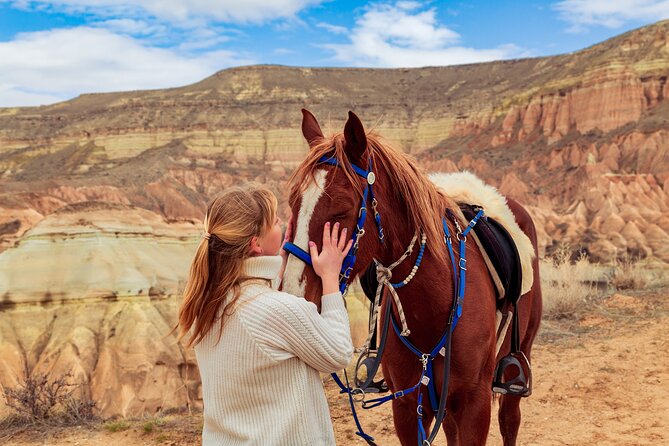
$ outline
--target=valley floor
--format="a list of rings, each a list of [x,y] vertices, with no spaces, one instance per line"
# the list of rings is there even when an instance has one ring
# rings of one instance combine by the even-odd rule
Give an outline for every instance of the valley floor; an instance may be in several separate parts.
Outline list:
[[[518,443],[525,445],[576,445],[583,444],[616,445],[669,444],[669,438],[669,320],[669,292],[640,294],[633,296],[613,295],[577,321],[546,321],[535,346],[533,362],[535,383],[533,395],[522,403],[523,417]],[[0,433],[0,443],[11,445],[99,445],[122,446],[157,445],[196,445],[200,443],[201,415],[170,415],[158,419],[129,421],[116,426],[112,424],[45,430],[30,428],[14,433]],[[346,400],[330,380],[326,387],[338,444],[365,444],[354,435],[354,426]],[[380,445],[399,445],[394,433],[391,410],[389,405],[362,413],[361,420],[366,430],[375,436]],[[500,446],[501,440],[494,415],[487,444]],[[444,437],[441,433],[436,444],[445,445]]]

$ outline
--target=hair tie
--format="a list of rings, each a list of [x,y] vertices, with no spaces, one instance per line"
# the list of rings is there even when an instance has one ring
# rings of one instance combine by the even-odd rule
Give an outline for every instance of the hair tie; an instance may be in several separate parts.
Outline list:
[[[210,239],[211,235],[210,233],[205,231],[202,236],[203,239],[208,240]]]

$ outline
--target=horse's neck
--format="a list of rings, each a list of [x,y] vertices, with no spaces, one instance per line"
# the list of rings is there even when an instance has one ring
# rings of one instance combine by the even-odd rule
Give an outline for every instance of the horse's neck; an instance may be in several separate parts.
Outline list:
[[[421,233],[419,229],[413,227],[413,222],[402,211],[405,205],[399,205],[396,203],[387,203],[381,213],[381,219],[385,234],[385,242],[375,257],[383,265],[387,267],[393,264],[404,255],[409,248],[412,252],[399,264],[393,269],[393,281],[403,280],[411,271],[414,265],[421,248]],[[427,246],[423,256],[423,260],[434,264],[438,260],[429,252],[436,248]]]
[[[382,224],[386,233],[386,240],[379,253],[375,256],[384,266],[388,267],[401,258],[411,244],[413,237],[417,234],[417,238],[412,247],[412,253],[392,271],[393,282],[397,282],[406,278],[411,272],[420,250],[421,234],[419,230],[413,226],[413,220],[404,212],[405,204],[394,201],[395,193],[386,185],[378,191],[383,195],[378,198]],[[444,300],[446,289],[451,289],[452,265],[446,254],[447,248],[444,243],[437,246],[431,246],[428,240],[420,267],[417,272],[413,289],[424,288],[425,293],[438,295],[437,299]],[[434,213],[444,213],[447,206],[452,207],[453,203],[444,198],[444,209],[435,209]],[[430,280],[425,280],[426,271],[438,272],[439,277],[431,276]],[[446,221],[453,235],[455,232],[454,225],[448,217]],[[438,283],[441,290],[436,294],[433,285]],[[404,294],[404,290],[398,289],[400,296]],[[459,210],[453,209],[454,214],[458,215]],[[422,300],[429,299],[429,296],[425,295]]]

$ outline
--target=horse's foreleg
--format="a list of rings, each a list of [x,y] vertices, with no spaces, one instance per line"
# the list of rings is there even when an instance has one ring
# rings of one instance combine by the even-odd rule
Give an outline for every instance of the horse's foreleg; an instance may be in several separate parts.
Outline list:
[[[530,365],[533,341],[538,331],[540,322],[542,309],[541,300],[541,294],[537,261],[535,259],[534,266],[535,276],[534,278],[535,284],[531,293],[523,297],[520,303],[521,307],[521,318],[525,317],[527,321],[527,326],[523,331],[523,336],[521,344],[521,349],[525,354]],[[521,397],[509,395],[501,395],[498,413],[499,428],[503,439],[504,446],[515,446],[521,421],[521,412],[520,407]],[[510,370],[511,375],[516,374],[514,369]],[[506,381],[512,377],[505,377]]]
[[[416,445],[418,441],[418,429],[417,402],[416,398],[405,397],[397,399],[392,402],[394,424],[397,436],[403,446],[412,445]],[[430,411],[424,407],[423,426],[427,434],[429,434],[429,430],[433,420],[433,416]],[[426,396],[425,394],[423,401],[425,401]]]
[[[449,412],[444,418],[442,425],[443,430],[446,437],[448,446],[455,446],[459,445],[458,432],[458,428],[454,418],[451,414],[453,410],[449,409]]]
[[[453,414],[454,421],[457,426],[457,444],[462,446],[477,445],[485,445],[487,438],[490,424],[492,392],[489,387],[487,388],[473,390],[469,393],[468,397]],[[449,439],[449,446],[451,445],[451,437],[447,435]],[[443,426],[448,430],[451,426]]]

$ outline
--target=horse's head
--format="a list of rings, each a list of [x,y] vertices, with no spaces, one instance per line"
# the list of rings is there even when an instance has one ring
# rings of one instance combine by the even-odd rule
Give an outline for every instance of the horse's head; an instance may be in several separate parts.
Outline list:
[[[322,233],[325,222],[339,222],[342,228],[348,228],[348,237],[357,237],[358,243],[354,265],[342,272],[352,279],[370,263],[380,244],[372,207],[372,197],[369,192],[369,184],[375,181],[374,174],[368,175],[370,156],[366,134],[360,119],[350,111],[343,132],[326,138],[313,114],[303,109],[302,132],[310,147],[310,151],[291,179],[290,205],[293,217],[293,245],[308,251],[307,245],[310,240],[315,242],[320,250],[322,243]],[[283,290],[319,304],[322,290],[321,282],[309,265],[291,254],[284,275]],[[361,213],[368,212],[366,219],[361,219]]]

